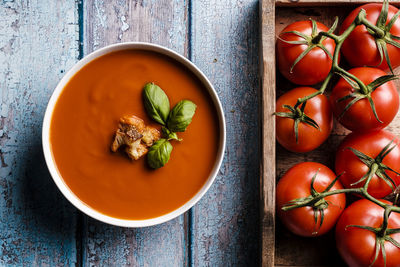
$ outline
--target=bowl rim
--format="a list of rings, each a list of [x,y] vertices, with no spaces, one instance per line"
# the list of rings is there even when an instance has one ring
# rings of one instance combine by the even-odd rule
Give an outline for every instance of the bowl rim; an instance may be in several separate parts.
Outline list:
[[[42,146],[46,164],[53,180],[64,196],[78,209],[89,216],[105,223],[117,226],[136,228],[151,226],[163,223],[173,219],[181,215],[191,208],[201,199],[211,186],[215,179],[221,166],[224,157],[226,142],[226,129],[224,113],[222,106],[215,89],[211,83],[201,70],[185,57],[170,49],[159,45],[145,42],[125,42],[110,45],[103,47],[89,54],[74,64],[72,68],[66,72],[64,76],[57,85],[49,100],[45,113],[42,126]],[[115,218],[102,213],[90,207],[76,196],[64,181],[56,166],[52,153],[50,142],[50,128],[51,120],[56,103],[64,88],[74,75],[90,62],[103,55],[122,50],[143,50],[156,52],[162,54],[179,62],[198,78],[209,94],[217,111],[219,126],[219,145],[216,160],[212,170],[208,178],[199,191],[189,200],[177,209],[158,217],[140,220],[132,220]]]

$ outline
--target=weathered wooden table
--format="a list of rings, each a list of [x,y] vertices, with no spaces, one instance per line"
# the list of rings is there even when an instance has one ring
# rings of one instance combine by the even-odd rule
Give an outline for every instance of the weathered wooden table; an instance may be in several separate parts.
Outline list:
[[[259,262],[259,174],[260,144],[259,111],[259,67],[258,0],[120,0],[116,1],[86,0],[82,2],[73,0],[0,0],[0,259],[0,265],[30,265],[139,266],[253,266]],[[47,102],[57,83],[68,69],[80,58],[92,51],[106,45],[125,41],[146,41],[166,46],[188,57],[207,75],[215,86],[224,107],[227,125],[227,147],[224,161],[216,181],[204,198],[187,213],[172,221],[158,226],[140,229],[127,229],[110,226],[96,221],[78,212],[60,193],[51,179],[44,161],[41,145],[41,124]]]

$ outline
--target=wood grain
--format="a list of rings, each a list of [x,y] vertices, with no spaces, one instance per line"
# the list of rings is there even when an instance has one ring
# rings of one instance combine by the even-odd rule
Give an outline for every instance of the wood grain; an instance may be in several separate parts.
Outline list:
[[[292,234],[277,220],[275,235],[276,236],[275,263],[278,266],[345,266],[336,250],[334,236],[332,232],[325,236],[312,239],[299,237]],[[312,152],[301,154],[289,152],[277,143],[276,161],[277,159],[276,172],[277,181],[292,166],[298,163],[306,161],[314,161],[322,163],[333,169],[336,150],[339,144],[349,132],[335,121],[334,129],[332,134],[322,146]],[[275,22],[277,35],[285,27],[292,22],[312,18],[329,26],[333,24],[334,16],[339,15],[339,21],[343,21],[344,17],[357,5],[350,5],[343,7],[310,7],[298,8],[280,7],[276,9],[276,18]],[[288,82],[278,71],[277,76],[277,97],[297,86]],[[394,120],[386,129],[394,133],[398,136],[400,135],[400,114],[398,114]],[[396,82],[397,87],[399,88],[400,83]],[[346,69],[350,68],[346,65]]]
[[[161,1],[111,1],[91,0],[84,2],[83,11],[84,24],[83,41],[83,50],[85,54],[109,44],[127,41],[144,41],[164,45],[186,56],[188,49],[188,7],[186,2],[165,0]],[[186,266],[188,261],[188,223],[187,214],[158,226],[139,229],[127,229],[106,225],[89,218],[85,217],[83,237],[83,264],[90,266]]]
[[[262,102],[261,122],[262,124],[262,155],[260,171],[261,171],[260,177],[261,233],[262,242],[260,248],[262,252],[261,257],[262,266],[270,267],[274,266],[275,254],[275,180],[276,175],[275,166],[275,120],[272,114],[275,110],[275,82],[276,84],[275,75],[275,4],[273,0],[264,0],[260,2],[261,20],[261,52],[260,57],[262,61],[260,71],[262,78],[261,90]]]
[[[381,2],[383,1],[371,0],[276,0],[276,6],[289,6],[294,7],[298,6],[307,7],[307,6],[311,7],[320,6],[351,6],[357,4],[361,4],[372,3]],[[398,5],[400,2],[400,0],[390,0],[390,3],[393,4]]]
[[[32,266],[36,265],[59,266],[74,266],[77,261],[77,253],[75,235],[76,211],[58,191],[47,170],[41,148],[41,125],[48,99],[58,82],[67,70],[76,62],[78,55],[78,32],[76,4],[74,0],[57,1],[37,0],[29,1],[18,0],[14,1],[0,1],[0,196],[0,266]]]
[[[259,257],[259,229],[258,225],[259,217],[259,158],[260,152],[259,105],[259,81],[258,68],[259,64],[258,1],[220,0],[192,1],[191,17],[192,21],[191,41],[192,45],[192,60],[209,78],[216,88],[225,112],[227,131],[227,141],[225,158],[214,184],[203,198],[193,209],[193,224],[192,233],[193,247],[192,266],[257,266]]]

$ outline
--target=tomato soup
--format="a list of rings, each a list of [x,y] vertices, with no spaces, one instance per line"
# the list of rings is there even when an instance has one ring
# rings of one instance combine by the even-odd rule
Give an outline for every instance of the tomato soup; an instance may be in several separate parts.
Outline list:
[[[218,116],[209,94],[200,81],[187,69],[181,64],[159,53],[139,50],[124,50],[107,54],[92,61],[75,74],[63,90],[57,102],[52,116],[50,128],[50,145],[57,168],[65,183],[76,196],[87,205],[103,214],[120,219],[147,219],[161,216],[178,208],[191,199],[201,188],[208,178],[216,161],[219,139]],[[192,121],[185,132],[177,134],[183,141],[171,141],[173,148],[169,162],[162,168],[155,170],[149,168],[145,156],[134,162],[123,152],[111,153],[110,146],[121,117],[125,115],[134,115],[143,119],[145,123],[161,129],[160,125],[150,120],[144,108],[142,91],[144,85],[149,82],[153,82],[161,87],[169,98],[172,107],[182,99],[189,99],[198,106]]]

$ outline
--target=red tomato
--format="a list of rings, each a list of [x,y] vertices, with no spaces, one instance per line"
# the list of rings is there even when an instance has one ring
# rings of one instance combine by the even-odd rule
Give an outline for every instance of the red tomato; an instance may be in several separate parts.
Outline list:
[[[383,158],[382,163],[387,166],[400,173],[400,150],[399,146],[400,142],[398,138],[387,131],[382,130],[378,131],[363,133],[353,133],[347,136],[340,145],[337,152],[335,166],[336,174],[342,174],[340,179],[344,187],[348,188],[353,187],[361,187],[364,185],[365,181],[353,186],[350,186],[360,180],[363,176],[367,174],[370,168],[355,155],[355,153],[348,149],[350,147],[363,153],[371,158],[375,159],[382,150],[393,140],[392,146],[396,145],[393,150]],[[376,198],[383,198],[392,192],[391,187],[381,178],[376,175],[373,175],[368,188],[369,194]],[[394,181],[397,186],[400,182],[400,176],[391,171],[380,168],[383,171]]]
[[[312,23],[310,19],[309,21],[300,21],[290,24],[281,32],[280,37],[277,41],[277,61],[280,72],[289,80],[295,84],[306,85],[310,85],[315,84],[324,80],[330,71],[332,63],[332,61],[328,55],[321,48],[315,47],[298,62],[294,67],[292,73],[290,70],[293,64],[300,54],[308,48],[308,45],[302,44],[292,44],[282,41],[282,39],[286,41],[305,41],[303,38],[291,33],[284,34],[284,32],[293,31],[297,31],[311,37],[312,33]],[[332,55],[333,55],[335,47],[335,43],[332,39],[328,38],[321,42]],[[326,26],[321,23],[317,22],[317,32],[330,30]]]
[[[305,114],[315,121],[321,129],[319,130],[308,124],[301,122],[298,127],[298,142],[296,142],[294,131],[294,121],[293,119],[276,116],[276,132],[277,140],[282,146],[291,151],[296,152],[307,152],[313,150],[321,145],[330,135],[333,125],[332,113],[329,101],[325,95],[319,95],[309,100],[308,100],[304,110]],[[284,94],[277,100],[276,107],[276,112],[287,112],[290,111],[282,106],[284,105],[294,106],[299,98],[301,98],[316,92],[316,89],[309,87],[298,87]]]
[[[378,228],[382,226],[384,209],[376,204],[366,199],[362,199],[355,202],[345,209],[338,222],[336,228],[336,243],[340,254],[347,264],[352,267],[361,267],[370,266],[375,258],[376,234],[371,231],[354,227],[345,227],[349,225],[355,225],[368,226]],[[386,267],[396,267],[400,266],[400,249],[388,241],[384,241],[384,245],[386,253]],[[400,214],[393,211],[389,217],[388,224],[388,229],[400,228]],[[373,266],[384,266],[384,262],[382,254],[381,250]],[[400,234],[389,235],[398,242],[400,242]],[[389,201],[382,200],[381,201],[391,205]]]
[[[371,93],[371,97],[374,103],[377,114],[382,123],[377,120],[373,113],[369,100],[364,98],[354,103],[347,111],[343,112],[348,103],[350,103],[354,98],[350,98],[339,102],[338,100],[356,91],[345,79],[341,78],[333,89],[330,96],[330,100],[333,110],[334,115],[343,126],[352,131],[361,131],[381,129],[385,127],[393,120],[399,109],[399,96],[394,83],[391,81],[385,83],[377,88]],[[351,69],[349,72],[359,78],[366,86],[379,77],[386,75],[381,69],[365,67]],[[343,113],[342,117],[339,116]]]
[[[379,65],[381,59],[379,51],[377,48],[374,37],[369,33],[364,25],[359,25],[355,29],[344,42],[341,50],[345,58],[353,66],[375,66],[384,70],[388,70],[388,66],[384,56],[382,63]],[[366,19],[376,26],[376,23],[382,8],[382,4],[370,3],[372,4],[366,4],[359,7],[352,11],[344,21],[340,30],[340,34],[344,32],[354,20],[361,9],[366,10]],[[387,48],[392,67],[394,68],[400,65],[400,49],[390,44],[387,44]],[[400,36],[400,21],[398,18],[389,32],[394,35]],[[389,4],[388,17],[385,24],[387,24],[390,20],[399,10],[395,7]]]
[[[317,192],[322,192],[330,185],[335,178],[335,174],[327,167],[319,163],[311,162],[304,162],[296,165],[289,169],[279,181],[276,189],[277,203],[277,213],[282,222],[289,230],[298,235],[305,236],[318,236],[323,234],[330,230],[334,226],[340,215],[345,207],[346,199],[344,194],[337,194],[325,198],[329,206],[324,211],[324,218],[322,226],[319,228],[321,216],[318,214],[318,224],[315,223],[313,207],[308,206],[287,211],[283,211],[281,208],[290,201],[299,198],[307,197],[311,195],[310,187],[313,176],[317,173],[314,183],[314,187]],[[329,191],[343,188],[338,180]]]

